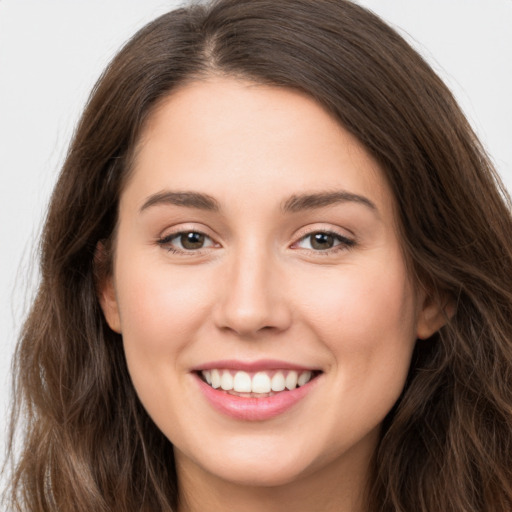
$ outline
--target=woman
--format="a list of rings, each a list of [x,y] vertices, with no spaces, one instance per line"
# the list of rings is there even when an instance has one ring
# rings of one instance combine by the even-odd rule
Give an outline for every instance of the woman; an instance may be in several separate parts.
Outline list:
[[[446,87],[408,44],[375,16],[348,1],[262,0],[226,0],[171,12],[148,25],[129,42],[104,73],[84,113],[51,202],[42,247],[42,281],[17,352],[18,410],[27,414],[25,444],[14,475],[12,508],[20,510],[192,510],[502,511],[512,509],[512,277],[512,222],[508,200],[490,163]]]

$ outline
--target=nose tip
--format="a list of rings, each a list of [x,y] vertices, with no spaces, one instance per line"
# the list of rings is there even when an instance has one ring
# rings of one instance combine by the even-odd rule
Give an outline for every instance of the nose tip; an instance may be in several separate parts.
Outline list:
[[[218,325],[221,329],[231,331],[243,337],[250,337],[262,332],[277,331],[283,330],[286,323],[285,319],[280,319],[276,313],[276,309],[264,308],[260,305],[257,309],[254,305],[250,305],[246,304],[232,304],[224,307],[224,313],[221,320]]]
[[[223,292],[216,309],[216,322],[219,329],[233,332],[242,337],[253,337],[264,332],[279,332],[287,329],[291,320],[291,313],[287,303],[282,283],[276,277],[276,273],[267,260],[258,264],[239,266],[228,273],[230,277],[224,283]]]

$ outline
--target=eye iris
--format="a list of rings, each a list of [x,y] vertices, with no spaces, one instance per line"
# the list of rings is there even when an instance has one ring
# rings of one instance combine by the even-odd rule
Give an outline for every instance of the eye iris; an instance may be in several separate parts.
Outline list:
[[[200,233],[192,232],[188,232],[190,233],[185,233],[181,235],[180,240],[182,247],[189,250],[197,249],[201,248],[204,244],[205,235]]]
[[[334,246],[334,236],[330,234],[326,233],[316,233],[311,236],[311,247],[314,249],[323,250],[331,248]]]

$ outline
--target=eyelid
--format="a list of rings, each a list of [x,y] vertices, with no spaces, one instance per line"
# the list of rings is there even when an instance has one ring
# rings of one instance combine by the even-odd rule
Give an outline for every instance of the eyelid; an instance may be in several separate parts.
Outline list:
[[[165,236],[162,237],[157,239],[158,244],[159,243],[168,243],[172,240],[179,237],[180,236],[185,234],[194,233],[202,235],[207,238],[213,241],[212,237],[201,231],[197,230],[191,230],[185,229],[187,230],[182,230],[170,233]]]
[[[319,232],[326,233],[331,233],[335,235],[339,236],[343,238],[356,240],[356,235],[350,229],[326,222],[313,222],[302,227],[296,231],[293,237],[297,240],[306,236],[310,234]]]
[[[188,222],[178,222],[172,225],[167,225],[165,228],[161,229],[159,233],[156,237],[157,240],[159,240],[170,237],[175,236],[182,233],[195,232],[203,234],[208,237],[213,239],[217,236],[212,235],[212,230],[207,226],[200,222]]]
[[[170,252],[175,254],[188,256],[201,255],[205,252],[213,248],[217,248],[221,246],[214,237],[207,233],[208,230],[200,228],[192,224],[186,225],[181,224],[163,231],[163,234],[156,237],[155,243]],[[172,240],[188,233],[196,233],[202,235],[212,243],[206,247],[202,247],[197,249],[183,249],[171,246]]]
[[[289,246],[293,249],[301,249],[316,254],[321,254],[325,255],[342,250],[348,250],[357,244],[357,240],[353,234],[347,235],[345,230],[331,226],[317,224],[303,228],[296,234],[295,241]],[[322,233],[334,236],[340,243],[330,248],[319,250],[297,247],[298,244],[313,235],[318,233]]]
[[[317,224],[304,227],[299,230],[294,237],[295,241],[290,246],[291,249],[300,249],[317,255],[321,254],[325,255],[342,250],[347,250],[356,245],[357,242],[353,234],[347,236],[346,231],[336,227]],[[161,235],[156,238],[155,243],[165,249],[172,253],[190,256],[203,254],[203,253],[212,249],[221,247],[214,237],[207,233],[208,229],[204,229],[192,224],[186,225],[181,224],[163,231],[166,235]],[[209,246],[194,249],[190,249],[175,247],[171,245],[172,240],[188,233],[196,233],[202,235],[209,240]],[[331,235],[339,242],[332,247],[324,249],[302,248],[297,246],[306,239],[318,233]]]

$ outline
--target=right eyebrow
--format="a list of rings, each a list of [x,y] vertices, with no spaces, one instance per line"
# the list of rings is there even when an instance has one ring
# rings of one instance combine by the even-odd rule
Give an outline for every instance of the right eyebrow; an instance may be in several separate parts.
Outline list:
[[[292,213],[326,207],[334,204],[341,203],[352,202],[363,205],[378,215],[378,210],[375,204],[365,196],[359,195],[343,190],[333,191],[314,193],[309,193],[298,195],[293,195],[282,204],[282,211]]]
[[[196,192],[182,191],[162,191],[151,195],[146,199],[140,209],[140,213],[149,208],[155,206],[168,204],[216,212],[220,210],[220,205],[214,198],[206,194]]]

